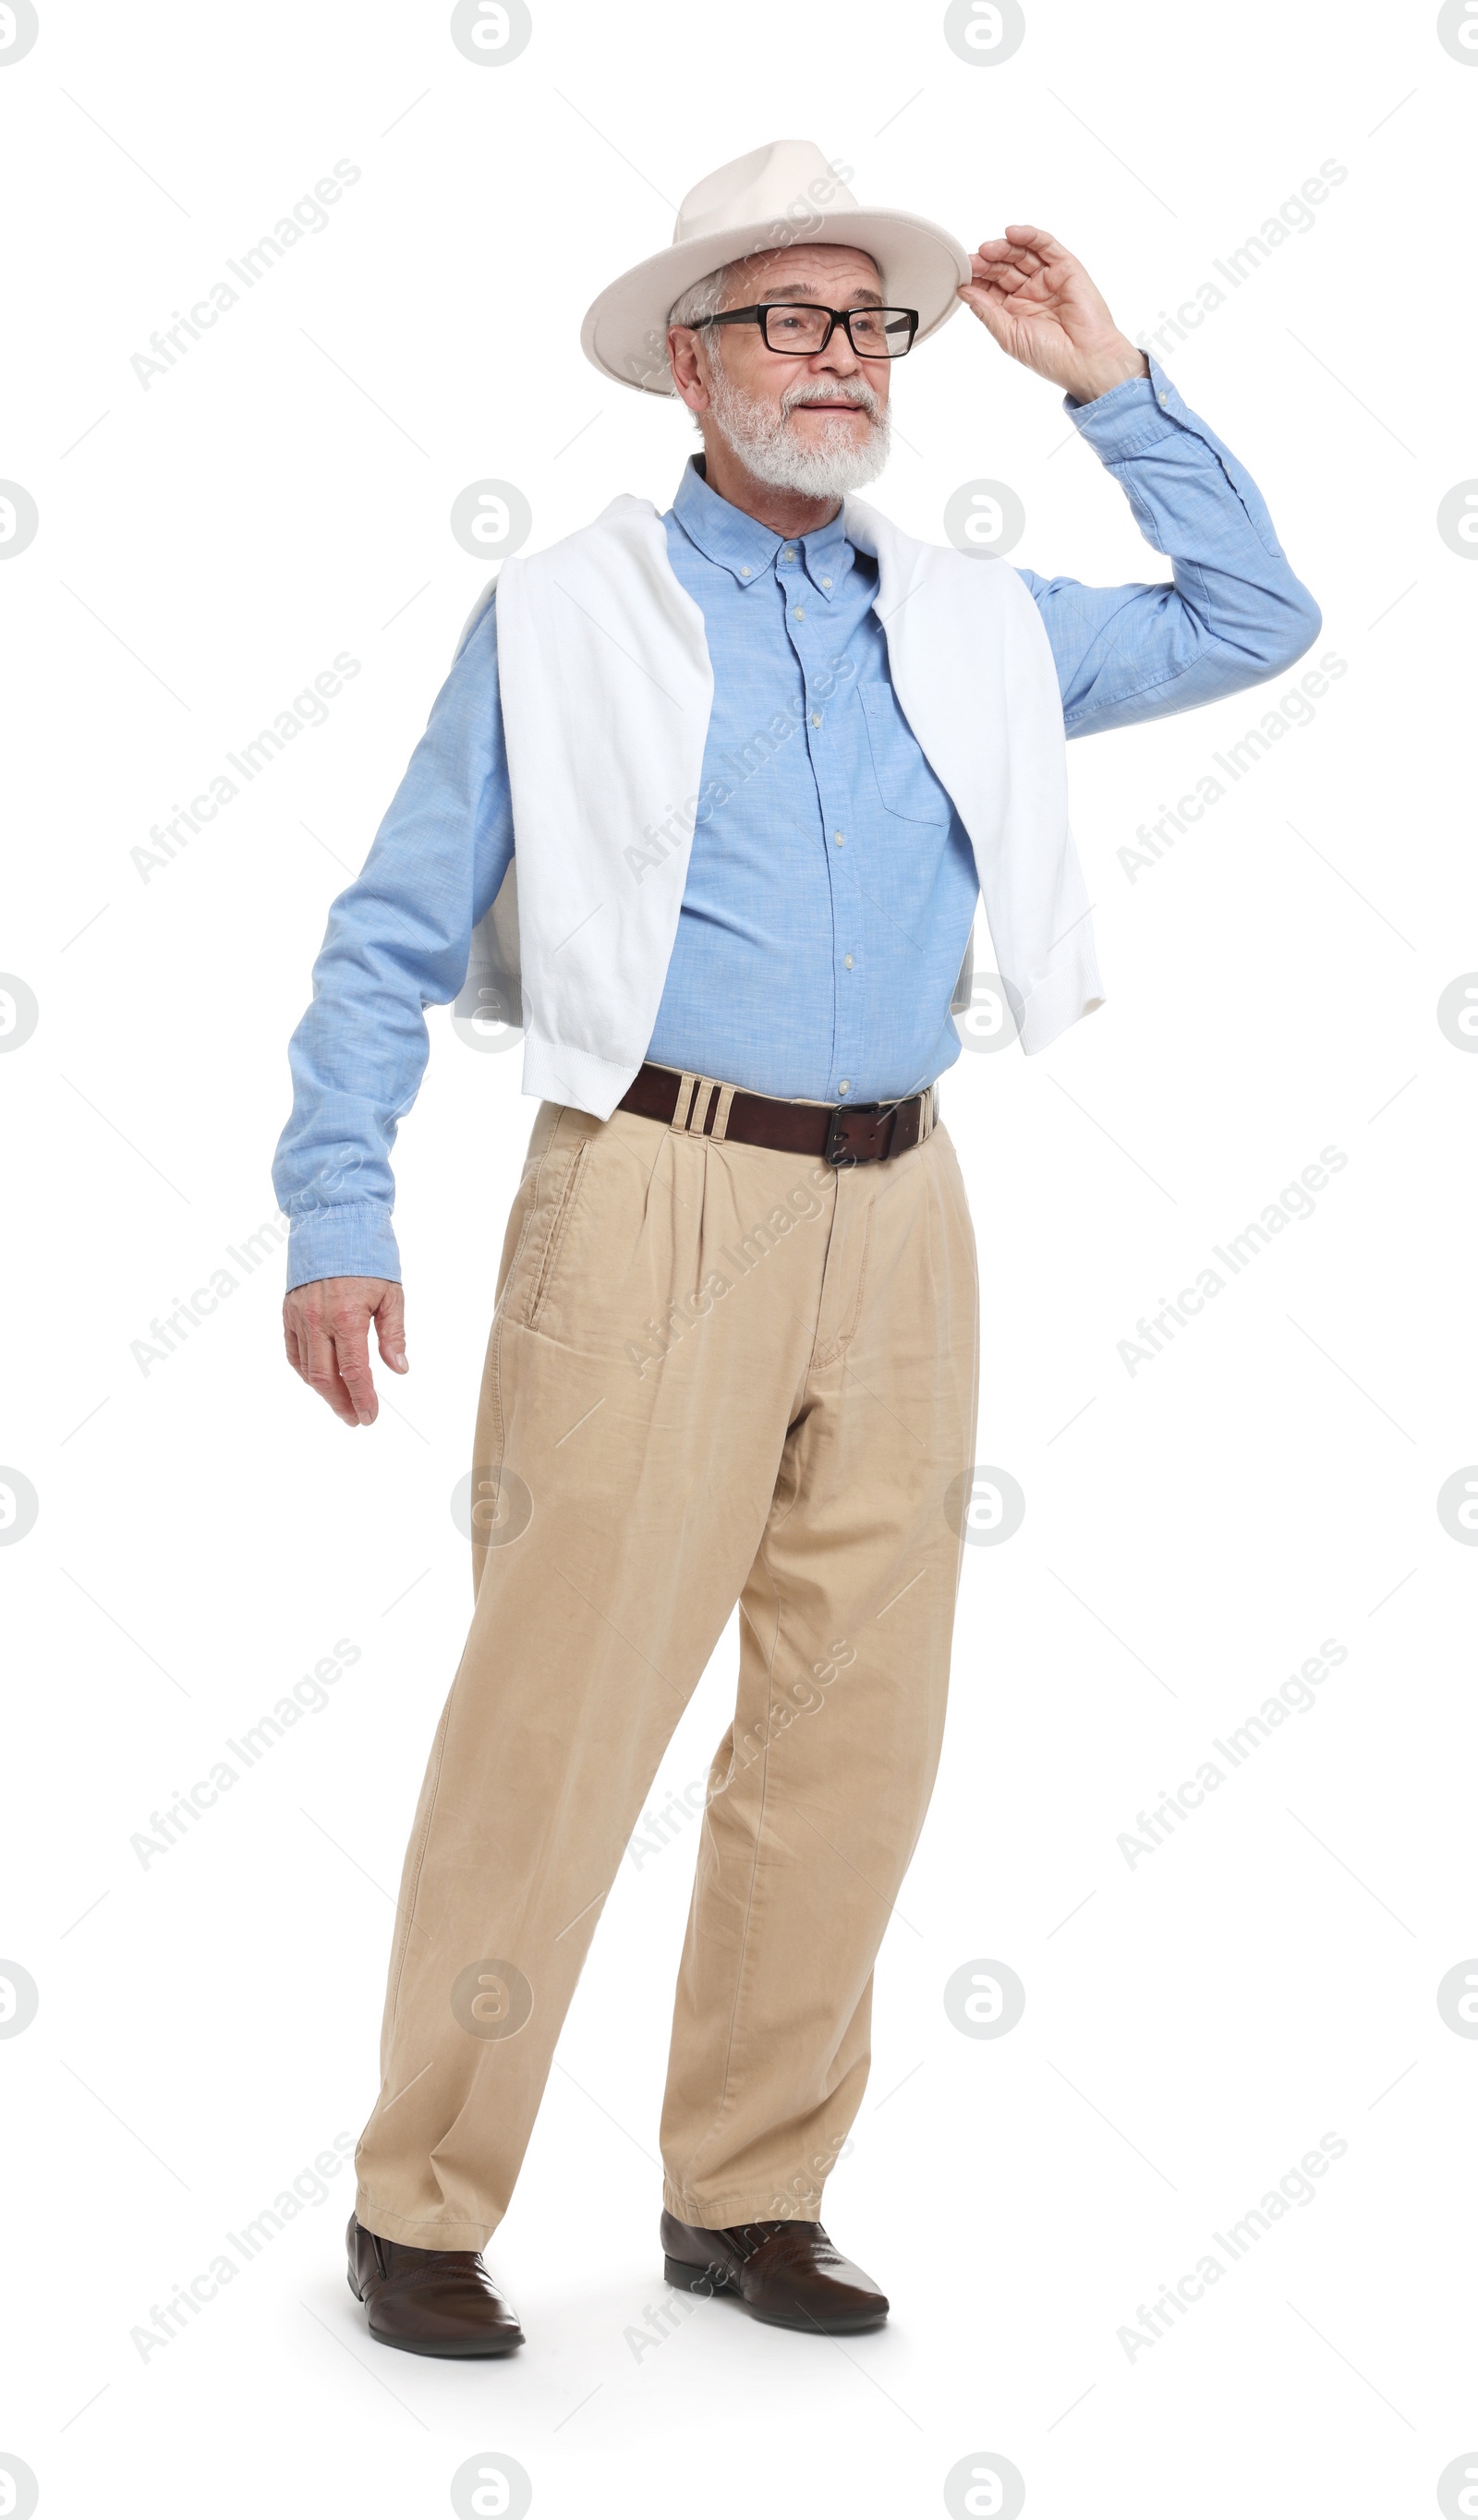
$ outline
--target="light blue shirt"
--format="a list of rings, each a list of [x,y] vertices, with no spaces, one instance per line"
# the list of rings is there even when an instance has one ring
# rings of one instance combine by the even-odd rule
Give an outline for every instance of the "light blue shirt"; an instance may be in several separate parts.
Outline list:
[[[675,944],[648,1056],[770,1095],[842,1103],[893,1099],[932,1083],[960,1053],[948,1007],[977,902],[970,841],[897,704],[875,613],[876,563],[848,544],[840,519],[789,544],[709,489],[694,460],[664,519],[672,567],[702,609],[716,685],[698,814]],[[424,1008],[455,998],[466,975],[472,927],[494,900],[515,849],[498,686],[495,607],[487,606],[463,646],[358,878],[333,904],[310,1005],[289,1047],[295,1101],[273,1166],[279,1203],[291,1219],[288,1284],[341,1274],[398,1279],[390,1158],[398,1121],[414,1102],[429,1049]],[[1097,589],[1021,570],[1049,632],[1069,738],[1202,705],[1287,669],[1319,634],[1320,610],[1288,565],[1255,483],[1151,362],[1151,374],[1067,412],[1125,491],[1146,541],[1173,559],[1174,582]]]

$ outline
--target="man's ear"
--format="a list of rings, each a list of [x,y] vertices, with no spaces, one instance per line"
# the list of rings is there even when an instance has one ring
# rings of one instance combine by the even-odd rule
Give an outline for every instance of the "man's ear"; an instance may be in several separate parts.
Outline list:
[[[691,328],[675,327],[669,329],[667,339],[670,364],[680,397],[695,416],[709,409],[710,397],[699,369],[696,348],[696,334]]]

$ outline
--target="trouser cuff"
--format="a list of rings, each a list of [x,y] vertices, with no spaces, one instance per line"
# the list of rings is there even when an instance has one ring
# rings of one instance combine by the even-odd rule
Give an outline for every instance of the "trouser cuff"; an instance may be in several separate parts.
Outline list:
[[[754,2191],[711,2198],[686,2194],[667,2181],[663,2182],[663,2205],[677,2220],[695,2228],[713,2230],[765,2220],[818,2222],[821,2218],[821,2193],[817,2189],[804,2198],[781,2198],[773,2187],[762,2193]],[[776,2210],[783,2203],[784,2211]]]
[[[410,2247],[433,2250],[482,2250],[496,2226],[434,2218],[410,2219],[374,2206],[361,2190],[356,2199],[356,2218],[363,2228],[381,2237]]]

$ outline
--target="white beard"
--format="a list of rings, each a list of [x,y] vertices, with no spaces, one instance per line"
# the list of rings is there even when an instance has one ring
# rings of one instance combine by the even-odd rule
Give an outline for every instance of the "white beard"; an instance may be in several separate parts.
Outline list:
[[[754,478],[768,485],[815,497],[839,499],[873,481],[884,469],[890,450],[889,412],[864,381],[830,393],[825,386],[799,384],[788,389],[777,410],[733,384],[715,364],[711,382],[711,416],[722,437]],[[860,446],[852,444],[847,424],[829,425],[824,442],[810,446],[800,443],[788,422],[795,405],[829,398],[864,402],[872,421],[869,434]]]

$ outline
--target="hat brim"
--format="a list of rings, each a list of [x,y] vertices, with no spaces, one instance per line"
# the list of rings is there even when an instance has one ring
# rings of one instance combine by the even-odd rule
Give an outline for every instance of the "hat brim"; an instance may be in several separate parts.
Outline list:
[[[671,247],[635,267],[604,290],[588,310],[581,329],[581,345],[590,361],[606,376],[635,389],[670,395],[675,392],[667,358],[668,310],[690,287],[719,266],[791,244],[847,245],[867,252],[877,262],[887,302],[917,308],[920,318],[917,340],[925,339],[947,322],[961,302],[956,292],[971,278],[970,258],[962,245],[942,228],[914,214],[877,207],[818,213],[802,235],[778,238],[775,227],[748,223]]]

